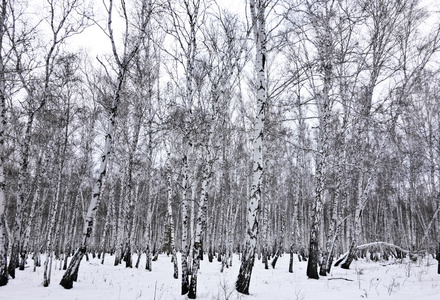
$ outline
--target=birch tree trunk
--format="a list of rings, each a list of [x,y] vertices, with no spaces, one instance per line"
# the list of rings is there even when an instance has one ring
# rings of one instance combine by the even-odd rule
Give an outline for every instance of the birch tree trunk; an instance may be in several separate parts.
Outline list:
[[[35,91],[35,86],[33,82],[38,75],[34,74],[33,69],[29,70],[22,62],[30,61],[22,56],[24,52],[20,52],[19,48],[23,42],[21,39],[16,40],[14,35],[11,41],[11,47],[17,59],[16,72],[25,92],[26,90],[27,106],[27,122],[25,127],[22,148],[18,185],[18,194],[16,204],[16,210],[12,233],[12,249],[10,262],[8,270],[12,278],[15,278],[15,268],[17,267],[19,254],[23,249],[23,236],[26,231],[24,220],[25,206],[28,189],[26,182],[29,176],[29,172],[28,167],[31,155],[30,151],[34,121],[37,113],[45,106],[50,94],[52,76],[57,59],[60,55],[60,45],[63,43],[76,32],[80,32],[87,27],[86,14],[81,15],[81,4],[79,0],[67,1],[63,0],[61,5],[55,5],[55,0],[47,0],[49,14],[44,18],[50,25],[51,40],[48,48],[41,63],[44,68],[42,86],[41,91]],[[13,23],[18,22],[16,15],[12,14]],[[33,44],[29,39],[25,43]],[[41,72],[39,67],[37,72]],[[34,56],[30,60],[33,61]]]
[[[2,0],[1,4],[0,19],[0,286],[5,286],[8,282],[7,257],[6,221],[5,210],[6,205],[5,188],[5,179],[4,162],[5,164],[4,141],[6,120],[6,116],[5,112],[6,108],[5,104],[6,96],[6,88],[5,69],[2,50],[3,48],[3,40],[6,29],[6,15],[7,5],[6,0]]]
[[[182,224],[182,244],[181,257],[182,273],[181,290],[181,294],[183,295],[187,294],[189,290],[188,263],[189,244],[188,243],[188,223],[189,219],[188,208],[188,201],[187,197],[188,189],[188,172],[189,174],[188,165],[188,161],[187,155],[184,155],[182,162],[183,164],[183,175],[182,186],[183,188],[181,204]]]
[[[208,188],[210,180],[211,174],[211,160],[208,158],[204,161],[205,165],[203,171],[201,187],[201,194],[198,202],[195,235],[193,249],[193,259],[191,273],[191,279],[189,288],[188,299],[196,299],[197,280],[198,270],[200,266],[200,261],[203,254],[202,251],[203,234],[204,221],[206,218],[206,206],[208,195]],[[211,134],[215,125],[211,124]],[[208,148],[212,147],[209,142]],[[209,154],[209,150],[207,151]]]
[[[118,88],[115,95],[112,106],[111,115],[110,113],[108,128],[106,133],[104,150],[101,159],[101,163],[98,177],[93,187],[92,198],[88,209],[84,227],[82,242],[80,247],[76,252],[71,261],[60,283],[64,288],[69,289],[73,287],[73,281],[76,281],[80,263],[86,251],[89,238],[91,237],[92,230],[97,209],[98,209],[100,197],[102,182],[105,176],[113,135],[116,118],[117,109],[120,98],[120,92],[122,88],[122,84],[124,79],[125,70],[120,70],[118,77]]]
[[[140,36],[136,39],[129,53],[126,39],[123,47],[124,54],[121,61],[118,55],[113,34],[112,25],[112,17],[113,1],[109,0],[108,9],[108,27],[109,35],[112,46],[114,59],[116,60],[118,67],[117,85],[115,92],[109,117],[108,125],[105,138],[105,142],[99,170],[98,177],[95,182],[92,191],[92,198],[89,206],[84,224],[83,236],[80,248],[76,252],[71,261],[60,283],[64,288],[69,289],[73,287],[73,283],[76,279],[81,261],[87,249],[88,241],[91,236],[97,210],[99,206],[100,197],[102,184],[105,177],[116,123],[117,111],[126,74],[131,61],[136,54],[142,42],[149,19],[151,13],[150,0],[143,0],[140,14],[141,18],[140,31]],[[124,1],[123,4],[123,13],[126,21],[125,36],[128,37],[128,17]]]
[[[313,14],[311,22],[318,37],[318,47],[319,70],[321,74],[323,82],[323,89],[315,93],[318,100],[318,111],[319,125],[317,149],[316,162],[316,181],[315,196],[313,206],[313,214],[310,235],[309,258],[307,268],[307,277],[315,279],[319,279],[317,268],[319,259],[319,231],[323,216],[323,210],[325,191],[325,186],[327,163],[329,152],[329,134],[328,129],[331,115],[332,101],[330,98],[330,92],[332,87],[333,63],[333,40],[330,23],[331,14],[334,13],[332,6],[334,2],[328,1],[331,3],[329,8],[327,2],[322,3],[323,7],[317,9],[322,10],[324,15],[320,18],[318,17],[321,12],[310,12]]]
[[[167,180],[168,184],[167,191],[167,208],[169,223],[170,239],[170,243],[172,258],[174,269],[173,278],[178,279],[178,265],[176,253],[175,240],[175,232],[173,216],[172,203],[172,172],[170,159],[171,155],[172,154],[168,153],[168,159],[166,163]]]
[[[258,226],[258,218],[262,193],[263,155],[262,151],[263,147],[263,134],[264,126],[265,106],[267,98],[266,89],[266,46],[265,9],[267,4],[260,1],[250,0],[249,4],[253,29],[256,52],[255,66],[256,78],[257,104],[257,108],[253,136],[253,153],[252,182],[250,196],[247,202],[246,238],[246,242],[238,277],[235,285],[238,292],[245,294],[249,294],[249,288],[251,276],[255,258],[255,252],[257,244]]]
[[[131,254],[132,252],[130,240],[131,236],[131,225],[134,220],[133,211],[134,213],[133,192],[133,175],[134,155],[135,155],[139,139],[139,135],[141,126],[141,114],[137,111],[136,111],[134,116],[135,120],[134,129],[132,140],[128,152],[128,163],[126,172],[125,189],[125,194],[122,206],[123,208],[123,214],[119,217],[122,218],[122,228],[120,228],[121,232],[118,236],[122,245],[121,254],[126,262],[126,267],[132,267],[131,260]],[[134,109],[137,110],[139,109],[137,108]],[[115,264],[116,266],[116,259]]]
[[[352,262],[355,257],[359,238],[361,234],[362,228],[362,215],[366,204],[368,200],[372,178],[372,174],[371,173],[365,181],[363,171],[361,168],[360,173],[360,177],[358,183],[358,191],[356,209],[355,208],[354,232],[352,236],[352,240],[350,244],[349,252],[345,261],[341,264],[341,268],[345,269],[349,269]],[[376,161],[372,169],[374,170],[377,165],[378,159]],[[364,180],[366,183],[364,188]]]
[[[58,209],[60,201],[61,187],[64,167],[65,157],[67,147],[69,131],[70,113],[70,99],[67,99],[67,107],[65,113],[65,121],[66,119],[64,134],[62,141],[63,144],[58,147],[60,147],[58,155],[59,162],[58,163],[58,172],[56,188],[55,195],[53,202],[50,209],[50,221],[48,229],[48,237],[46,243],[46,260],[44,264],[44,273],[43,286],[48,287],[50,283],[51,268],[48,271],[49,265],[52,266],[53,254],[54,243],[55,239],[53,235],[56,224],[56,218],[58,214]]]
[[[188,293],[189,289],[189,280],[188,259],[191,248],[188,239],[188,225],[194,224],[189,219],[189,208],[188,197],[189,187],[194,187],[194,182],[190,183],[189,178],[190,169],[188,165],[190,162],[189,158],[194,152],[193,135],[190,129],[193,122],[194,81],[194,67],[197,49],[197,38],[196,34],[199,26],[199,12],[201,5],[201,0],[184,1],[184,10],[188,18],[188,24],[174,24],[178,36],[182,35],[180,42],[186,60],[185,65],[185,78],[186,82],[185,93],[185,106],[188,116],[185,123],[184,152],[182,161],[183,165],[183,178],[182,185],[183,187],[181,207],[182,221],[182,253],[181,257],[182,271],[182,277],[181,294],[184,295]],[[176,22],[176,15],[173,8],[169,2],[173,21]],[[188,31],[185,29],[182,33],[180,25],[184,28],[189,26]],[[193,232],[191,232],[191,239],[193,236]],[[192,196],[194,199],[194,192]]]
[[[107,246],[106,240],[108,231],[114,232],[110,227],[111,223],[115,221],[113,212],[114,212],[115,200],[114,202],[115,185],[112,170],[113,162],[113,158],[112,151],[110,151],[110,154],[108,170],[110,174],[106,180],[106,186],[110,186],[110,189],[108,199],[108,204],[105,222],[104,227],[103,234],[99,248],[101,255],[101,264],[104,264],[106,249],[107,251],[106,244]]]
[[[338,238],[339,233],[342,223],[342,219],[338,210],[340,205],[341,183],[343,175],[343,167],[342,165],[345,160],[345,155],[341,155],[341,152],[345,154],[345,148],[344,151],[338,152],[336,164],[337,173],[336,178],[336,185],[330,224],[328,231],[325,247],[323,254],[320,271],[319,275],[326,276],[330,271],[333,260],[334,247]],[[345,141],[341,144],[345,145]]]
[[[34,220],[36,207],[38,202],[39,202],[42,182],[42,179],[45,175],[45,168],[42,168],[42,162],[44,154],[40,153],[37,163],[36,172],[36,179],[35,179],[37,187],[33,197],[32,196],[32,201],[29,216],[25,229],[23,240],[23,251],[21,256],[20,254],[19,270],[24,270],[25,268],[26,259],[28,254],[28,250],[31,231],[32,227],[31,225]],[[41,174],[40,172],[41,169]]]

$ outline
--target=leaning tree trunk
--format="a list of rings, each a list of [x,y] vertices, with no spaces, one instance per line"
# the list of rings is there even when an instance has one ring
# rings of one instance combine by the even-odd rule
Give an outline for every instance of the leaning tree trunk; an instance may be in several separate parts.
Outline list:
[[[257,112],[253,136],[253,153],[252,182],[250,196],[247,202],[247,220],[246,225],[247,231],[245,248],[243,252],[242,261],[235,286],[237,291],[244,294],[249,294],[249,288],[251,276],[255,258],[255,252],[257,244],[258,224],[258,216],[260,208],[260,202],[262,194],[263,155],[262,151],[263,147],[263,138],[265,107],[267,98],[266,91],[266,78],[265,74],[266,64],[266,49],[265,12],[265,4],[258,1],[256,6],[256,0],[250,0],[250,10],[254,33],[254,38],[256,46],[256,58],[255,67],[257,78],[256,86],[257,92]]]
[[[142,40],[141,36],[136,40],[130,53],[126,53],[121,61],[116,51],[116,47],[111,26],[112,22],[111,20],[112,14],[113,2],[110,1],[108,14],[109,34],[113,50],[113,54],[119,66],[117,81],[117,86],[110,113],[108,125],[105,139],[105,143],[97,180],[95,182],[92,191],[92,198],[88,210],[84,224],[83,237],[80,248],[76,252],[60,283],[64,288],[69,289],[73,287],[73,281],[76,281],[80,263],[86,251],[89,239],[90,239],[95,219],[96,212],[99,206],[100,195],[103,181],[105,177],[114,133],[114,129],[116,122],[117,110],[119,103],[125,77],[130,62],[138,50]],[[144,15],[145,11],[142,11],[142,17],[146,17],[141,21],[145,21],[141,25],[145,30],[149,16]],[[127,48],[127,44],[124,44],[125,51]],[[147,4],[143,1],[143,5]],[[127,27],[125,31],[129,31]]]
[[[119,103],[121,90],[125,72],[125,70],[120,70],[118,78],[118,87],[113,102],[107,131],[105,139],[105,144],[103,153],[101,159],[101,163],[99,171],[99,175],[93,187],[92,194],[92,199],[89,206],[84,226],[83,237],[81,247],[77,250],[70,263],[60,283],[64,288],[69,289],[73,287],[73,281],[76,281],[80,263],[87,248],[88,241],[91,236],[95,218],[96,212],[99,206],[102,183],[105,176],[111,147],[117,112],[117,108]]]
[[[362,216],[366,203],[368,199],[368,195],[370,190],[372,178],[372,174],[369,174],[365,187],[362,190],[364,178],[363,170],[360,170],[360,177],[358,183],[358,200],[355,211],[355,217],[354,231],[352,239],[350,246],[348,255],[345,261],[342,263],[341,268],[345,269],[349,269],[352,262],[356,255],[356,251],[359,237],[360,237],[362,229]],[[376,167],[379,159],[377,158],[372,169],[373,171]]]

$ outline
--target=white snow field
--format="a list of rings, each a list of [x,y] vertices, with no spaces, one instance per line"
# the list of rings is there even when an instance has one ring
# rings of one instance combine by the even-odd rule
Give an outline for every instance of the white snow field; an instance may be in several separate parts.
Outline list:
[[[437,261],[431,257],[415,262],[398,263],[390,261],[385,263],[371,262],[366,259],[353,262],[350,271],[333,267],[331,275],[317,280],[307,279],[305,272],[307,263],[295,261],[294,273],[288,273],[289,255],[286,254],[278,260],[276,269],[265,270],[261,261],[256,261],[252,276],[249,296],[238,294],[234,289],[234,283],[238,273],[239,257],[234,255],[233,267],[220,273],[220,262],[209,263],[206,257],[202,262],[198,280],[197,299],[250,300],[303,300],[384,299],[414,300],[421,299],[440,300],[440,276],[437,272]],[[117,299],[126,300],[145,299],[149,300],[188,299],[180,294],[180,279],[172,278],[173,268],[170,258],[165,255],[160,255],[158,261],[153,262],[153,272],[145,271],[145,257],[141,258],[142,268],[126,269],[125,265],[113,266],[114,257],[108,256],[103,266],[97,258],[82,262],[79,272],[78,280],[72,290],[66,290],[58,284],[64,272],[59,269],[59,263],[54,266],[50,287],[42,287],[43,267],[40,267],[33,273],[33,261],[29,258],[27,268],[23,271],[16,271],[16,279],[10,279],[8,285],[0,288],[0,299],[17,300],[51,299],[58,300],[76,299],[80,300],[99,299],[110,300]]]

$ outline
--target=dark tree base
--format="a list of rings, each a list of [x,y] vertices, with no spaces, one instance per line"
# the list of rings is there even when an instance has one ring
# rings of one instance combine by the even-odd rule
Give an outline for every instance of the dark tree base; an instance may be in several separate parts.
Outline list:
[[[313,261],[312,257],[310,257],[307,266],[307,274],[308,278],[313,279],[319,279],[319,277],[317,269],[317,264],[315,263],[313,263]]]
[[[25,253],[20,253],[19,268],[20,272],[21,271],[25,270],[25,266],[27,254]]]
[[[349,249],[348,255],[345,261],[342,263],[341,268],[345,269],[349,269],[352,262],[355,257],[356,253],[356,249],[355,242],[352,242]]]
[[[188,293],[188,298],[191,299],[196,299],[197,287],[197,274],[196,276],[192,276],[191,279],[190,285]]]
[[[293,273],[293,256],[294,252],[293,245],[290,247],[290,251],[289,266],[289,273]]]
[[[135,267],[138,268],[139,268],[140,260],[142,254],[140,252],[136,261]]]
[[[131,251],[128,250],[124,258],[124,260],[126,264],[126,268],[132,268],[133,264],[132,263]]]
[[[0,277],[0,286],[4,286],[7,285],[8,281],[8,275],[6,272],[5,274],[1,274]]]
[[[279,257],[279,251],[277,251],[271,263],[272,268],[275,269],[277,261]]]
[[[80,263],[86,251],[85,247],[78,249],[71,261],[68,268],[65,273],[60,282],[61,287],[62,286],[66,289],[70,289],[74,286],[73,285],[74,280],[76,283],[78,274]]]
[[[152,265],[151,267],[152,262],[151,259],[151,255],[148,253],[147,252],[146,265],[145,269],[151,272],[152,270]]]
[[[440,274],[440,244],[439,242],[439,246],[438,248],[436,257],[438,261],[438,274]]]
[[[213,252],[211,247],[210,246],[208,253],[208,260],[211,264],[213,261]]]
[[[197,279],[198,271],[200,267],[200,259],[203,254],[202,253],[201,247],[198,246],[200,245],[196,242],[194,246],[195,257],[192,264],[191,278],[189,287],[188,298],[191,299],[196,299],[197,289]]]
[[[181,295],[186,295],[189,291],[189,284],[188,267],[186,262],[186,258],[184,255],[182,258],[182,274],[181,291]]]
[[[188,275],[187,277],[186,275],[186,279],[185,282],[182,278],[181,293],[181,295],[186,295],[189,291]]]
[[[308,278],[313,279],[319,279],[318,270],[317,270],[319,258],[318,257],[318,246],[317,241],[310,242],[309,254],[309,258],[307,266],[307,269],[306,273]]]
[[[178,279],[178,264],[176,256],[176,254],[173,254],[174,259],[173,264],[174,268],[173,277],[174,279]]]
[[[341,264],[341,268],[344,269],[349,269],[352,262],[354,258],[354,256],[349,254],[348,255],[348,256],[346,260]]]
[[[15,270],[18,266],[19,253],[18,249],[18,245],[14,245],[12,249],[12,251],[10,261],[8,267],[8,272],[11,277],[11,278],[15,279]]]
[[[251,256],[248,260],[243,259],[240,269],[239,273],[238,278],[235,285],[236,286],[236,290],[241,293],[247,295],[249,295],[249,288],[252,271],[253,266],[255,257]]]

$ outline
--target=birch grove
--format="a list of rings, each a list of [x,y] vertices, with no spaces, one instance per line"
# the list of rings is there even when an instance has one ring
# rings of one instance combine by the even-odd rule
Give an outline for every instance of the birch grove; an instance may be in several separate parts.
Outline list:
[[[80,264],[99,258],[98,268],[128,268],[124,272],[140,271],[156,276],[156,260],[169,259],[169,280],[179,280],[180,294],[192,299],[201,298],[198,286],[208,279],[202,265],[212,263],[224,277],[232,266],[237,268],[234,293],[252,294],[252,271],[257,265],[270,277],[270,269],[286,269],[286,278],[301,271],[295,265],[300,261],[308,261],[303,277],[317,279],[340,267],[353,271],[355,259],[414,263],[424,257],[439,259],[440,199],[440,147],[439,66],[440,28],[438,12],[418,0],[288,1],[253,0],[228,5],[220,1],[190,0],[108,0],[101,3],[85,0],[44,1],[40,3],[1,0],[0,17],[0,287],[28,272],[40,271],[42,286],[49,286],[55,272],[65,269],[60,285],[69,290],[78,278]],[[96,43],[84,42],[89,34],[96,34]],[[283,264],[282,255],[289,255],[289,266]]]

